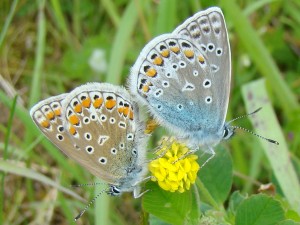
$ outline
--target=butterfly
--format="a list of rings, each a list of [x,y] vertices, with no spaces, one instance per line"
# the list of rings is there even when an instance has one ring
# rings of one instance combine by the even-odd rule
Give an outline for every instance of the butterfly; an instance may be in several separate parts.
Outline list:
[[[146,106],[158,122],[170,130],[182,139],[186,140],[192,149],[189,154],[203,147],[214,156],[213,146],[217,145],[221,140],[230,138],[237,127],[229,125],[231,121],[225,122],[229,102],[231,74],[231,54],[226,25],[223,14],[220,8],[216,7],[211,7],[194,15],[186,20],[171,33],[158,36],[151,41],[144,47],[132,68],[129,79],[129,83],[130,91],[141,104]]]
[[[30,114],[34,122],[44,135],[64,153],[69,157],[77,162],[94,175],[105,181],[109,184],[108,194],[114,196],[119,195],[124,192],[133,192],[135,198],[139,197],[147,191],[141,193],[140,183],[144,181],[147,173],[147,167],[145,164],[145,157],[146,151],[145,144],[147,137],[144,133],[145,125],[139,118],[138,107],[129,94],[124,88],[106,83],[89,83],[78,87],[69,93],[63,94],[48,98],[38,103],[30,109]],[[82,212],[79,217],[84,213]]]

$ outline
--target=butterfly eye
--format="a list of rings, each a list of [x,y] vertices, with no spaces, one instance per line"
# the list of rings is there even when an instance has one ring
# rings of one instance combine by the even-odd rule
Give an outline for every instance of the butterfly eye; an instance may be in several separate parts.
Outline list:
[[[223,135],[223,139],[225,139],[225,140],[230,138],[234,133],[232,129],[228,128],[226,125],[224,128]]]
[[[110,194],[112,196],[116,196],[121,194],[121,192],[119,188],[115,186],[111,186],[109,191],[108,194]]]

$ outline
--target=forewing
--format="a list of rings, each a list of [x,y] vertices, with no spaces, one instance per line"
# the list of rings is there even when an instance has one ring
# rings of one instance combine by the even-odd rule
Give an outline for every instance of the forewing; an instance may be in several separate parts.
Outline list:
[[[134,143],[137,130],[137,116],[129,95],[125,89],[108,84],[91,83],[75,89],[69,94],[64,102],[63,108],[65,112],[63,116],[65,122],[64,126],[68,132],[72,140],[80,149],[81,153],[84,157],[88,157],[89,162],[84,166],[89,170],[109,183],[117,185],[121,178],[126,177],[129,170],[136,164],[137,152],[132,150]]]
[[[57,96],[51,97],[42,101],[38,103],[30,109],[30,114],[34,122],[37,126],[48,139],[54,144],[65,154],[72,159],[76,161],[83,166],[88,163],[89,159],[86,155],[82,155],[80,150],[78,146],[77,147],[66,132],[63,126],[62,111],[62,101],[66,98],[67,94],[62,94]]]
[[[193,132],[201,130],[208,133],[216,133],[223,126],[225,118],[228,102],[230,79],[230,54],[227,34],[222,12],[216,8],[202,12],[200,12],[182,24],[171,34],[162,35],[154,39],[144,48],[132,69],[130,79],[130,86],[131,90],[144,104],[148,106],[153,114],[159,119],[161,123],[167,126],[173,130],[178,130],[185,133]],[[195,30],[200,32],[199,36],[190,32]]]
[[[212,7],[204,11],[201,11],[197,13],[175,29],[173,34],[180,34],[181,36],[190,38],[194,44],[204,52],[208,58],[211,69],[212,81],[212,91],[216,97],[212,100],[217,101],[217,106],[214,112],[219,120],[218,123],[218,128],[224,124],[228,106],[230,90],[231,70],[231,53],[227,30],[224,16],[220,8]]]

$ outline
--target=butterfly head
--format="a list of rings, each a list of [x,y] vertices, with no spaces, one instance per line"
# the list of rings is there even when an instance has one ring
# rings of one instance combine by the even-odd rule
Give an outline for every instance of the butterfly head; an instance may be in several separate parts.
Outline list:
[[[223,128],[223,139],[226,140],[230,138],[234,135],[235,131],[236,128],[229,125],[231,124],[227,123],[226,123]]]
[[[112,184],[106,192],[108,195],[113,196],[118,196],[122,194],[122,192],[119,187],[120,186],[113,185]]]

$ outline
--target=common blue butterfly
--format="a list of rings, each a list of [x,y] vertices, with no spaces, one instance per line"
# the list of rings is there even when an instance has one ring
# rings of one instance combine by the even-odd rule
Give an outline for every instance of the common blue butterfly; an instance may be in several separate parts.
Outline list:
[[[141,196],[140,183],[146,179],[147,167],[145,164],[145,157],[146,151],[145,146],[146,136],[144,133],[144,123],[140,122],[138,108],[127,91],[123,88],[105,83],[89,83],[76,88],[72,92],[48,98],[38,103],[31,109],[30,114],[34,122],[47,138],[69,157],[77,162],[94,175],[106,181],[110,186],[106,193],[114,196],[119,195],[124,192],[133,192],[136,198]],[[77,218],[83,214],[84,210]]]
[[[228,139],[233,135],[234,130],[239,127],[230,126],[230,122],[226,123],[225,119],[227,112],[230,91],[231,69],[231,53],[226,26],[223,14],[220,8],[216,7],[212,7],[200,12],[189,18],[175,29],[172,33],[160,35],[148,43],[141,52],[136,62],[132,68],[129,81],[130,91],[136,97],[138,101],[147,106],[150,111],[159,122],[180,137],[187,140],[189,145],[193,148],[190,153],[197,150],[199,146],[204,148],[212,154],[211,159],[215,153],[213,147],[223,139]]]

